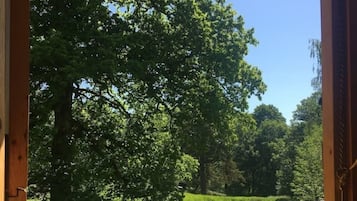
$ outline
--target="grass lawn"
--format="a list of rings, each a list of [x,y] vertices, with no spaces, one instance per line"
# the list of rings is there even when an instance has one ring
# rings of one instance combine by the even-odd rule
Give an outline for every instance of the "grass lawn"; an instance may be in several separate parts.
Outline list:
[[[184,201],[279,201],[279,200],[283,201],[287,201],[289,199],[286,197],[278,196],[260,197],[236,197],[222,196],[204,195],[195,194],[185,193],[185,196]]]
[[[221,196],[207,195],[193,194],[189,193],[185,193],[185,196],[184,201],[287,201],[289,200],[288,197],[280,196],[259,197],[237,197]],[[26,201],[36,201],[38,200],[29,199]]]

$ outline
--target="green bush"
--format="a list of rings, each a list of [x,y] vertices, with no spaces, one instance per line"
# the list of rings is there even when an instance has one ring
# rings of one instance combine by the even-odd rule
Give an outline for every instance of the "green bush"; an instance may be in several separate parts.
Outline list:
[[[277,198],[276,201],[291,201],[293,200],[289,197],[279,197],[281,198]]]

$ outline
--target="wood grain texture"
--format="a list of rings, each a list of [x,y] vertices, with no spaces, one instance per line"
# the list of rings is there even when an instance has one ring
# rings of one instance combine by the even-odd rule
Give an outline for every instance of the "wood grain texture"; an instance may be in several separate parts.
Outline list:
[[[334,112],[333,107],[334,103],[333,94],[333,59],[332,32],[332,0],[321,0],[322,38],[322,87],[323,101],[322,105],[323,111],[323,146],[324,186],[324,190],[325,200],[330,201],[337,200],[336,189],[335,182],[336,184],[335,175],[335,163],[334,128]]]
[[[356,14],[357,6],[357,2],[353,0],[348,0],[347,9],[347,29],[348,63],[348,76],[349,74],[348,83],[348,109],[349,127],[348,144],[349,148],[348,150],[349,154],[348,159],[348,166],[351,167],[353,163],[357,160],[357,12]],[[348,184],[348,200],[357,200],[357,167],[351,169]]]
[[[0,201],[5,201],[5,137],[6,117],[6,19],[7,21],[6,14],[6,0],[0,0]]]
[[[7,193],[9,200],[16,201],[26,201],[26,193],[18,189],[27,188],[28,160],[28,133],[29,113],[28,109],[29,79],[29,0],[22,0],[20,1],[11,1],[10,10],[10,64],[9,95],[10,99],[9,104],[9,131],[7,149],[7,169],[6,173],[7,179]]]
[[[338,176],[341,175],[341,170],[346,169],[346,182],[343,186],[343,196],[344,200],[357,200],[357,169],[348,170],[357,158],[357,82],[357,15],[355,11],[357,10],[357,2],[353,0],[321,0],[322,26],[322,53],[323,87],[323,147],[324,179],[325,201],[341,200],[341,192],[339,189],[339,183]]]

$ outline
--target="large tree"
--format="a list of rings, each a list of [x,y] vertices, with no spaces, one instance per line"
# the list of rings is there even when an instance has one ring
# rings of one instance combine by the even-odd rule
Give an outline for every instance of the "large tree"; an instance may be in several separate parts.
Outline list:
[[[294,196],[298,199],[306,200],[309,193],[312,196],[320,195],[322,187],[321,178],[320,158],[321,152],[321,142],[318,137],[320,131],[321,136],[321,98],[321,44],[319,40],[314,39],[309,41],[310,45],[310,57],[316,60],[312,70],[316,73],[316,76],[312,79],[311,84],[315,91],[307,98],[302,100],[293,113],[293,118],[291,121],[290,132],[278,146],[278,148],[281,152],[277,157],[281,162],[281,167],[278,171],[278,186],[279,193],[287,194]],[[306,172],[313,170],[314,174],[310,175]],[[309,158],[317,161],[307,161]],[[310,182],[310,178],[315,181]],[[308,192],[308,188],[313,191]],[[314,149],[308,146],[314,146]],[[308,176],[304,179],[304,175]],[[309,169],[313,167],[314,170]],[[302,194],[304,190],[305,195]]]
[[[275,120],[281,122],[285,122],[286,120],[281,113],[278,108],[273,105],[269,104],[270,105],[265,104],[261,104],[254,109],[253,116],[256,122],[258,127],[266,120]]]
[[[256,146],[255,142],[258,136],[256,124],[251,114],[247,114],[245,119],[238,122],[236,126],[236,131],[238,138],[237,146],[235,150],[236,152],[234,158],[240,171],[242,171],[243,176],[243,180],[234,182],[227,189],[227,193],[233,195],[253,195],[256,190],[255,184],[254,182],[256,178],[256,168],[259,161],[259,153]]]
[[[240,140],[236,155],[238,166],[246,180],[244,185],[241,188],[241,193],[249,195],[271,195],[276,193],[276,188],[277,178],[276,173],[280,167],[280,161],[278,156],[280,152],[278,146],[284,137],[289,134],[288,127],[285,122],[285,119],[276,106],[263,104],[256,107],[252,115],[252,117],[257,124],[255,128],[245,129],[239,129],[238,136]]]
[[[175,116],[181,135],[180,137],[184,151],[188,152],[199,159],[200,165],[199,173],[201,193],[206,194],[208,189],[207,164],[211,163],[216,160],[220,160],[225,153],[230,149],[229,146],[233,146],[235,136],[233,128],[230,124],[235,118],[240,118],[241,114],[248,108],[247,99],[254,94],[259,96],[265,89],[265,85],[262,83],[260,71],[256,68],[249,65],[243,59],[249,50],[247,45],[257,43],[253,37],[253,30],[245,30],[243,20],[241,16],[237,16],[230,6],[225,5],[225,1],[217,1],[217,3],[213,3],[209,1],[196,2],[198,7],[205,16],[204,18],[209,24],[210,28],[208,42],[209,46],[205,50],[197,59],[195,65],[204,67],[201,72],[196,73],[196,79],[186,83],[190,84],[190,89],[186,91],[186,95],[182,97],[182,101],[179,105]]]
[[[291,190],[293,194],[297,199],[310,200],[315,200],[321,198],[323,189],[322,178],[322,138],[321,107],[318,102],[321,95],[319,91],[315,92],[309,97],[301,101],[296,110],[293,114],[293,118],[291,128],[291,136],[287,139],[287,143],[291,145],[290,152],[294,154],[291,158],[295,165],[291,167],[289,175],[293,175],[293,179],[290,183]]]
[[[86,131],[88,124],[85,120],[91,119],[99,121],[98,125],[102,125],[101,121],[110,121],[110,117],[101,117],[101,110],[94,110],[89,118],[80,118],[77,111],[90,101],[100,105],[105,105],[122,118],[121,122],[126,122],[119,132],[98,127],[100,132],[108,132],[103,136],[105,143],[113,144],[120,133],[136,137],[137,144],[129,144],[126,148],[130,151],[144,150],[150,140],[159,140],[154,136],[158,126],[152,122],[153,115],[163,113],[169,116],[165,131],[170,133],[168,139],[179,138],[189,133],[178,134],[181,116],[173,113],[189,110],[192,105],[197,113],[188,118],[199,120],[199,124],[189,124],[193,130],[213,136],[224,133],[227,127],[223,122],[228,118],[224,113],[240,112],[247,108],[247,98],[253,95],[260,95],[265,89],[259,70],[247,64],[243,59],[248,51],[248,44],[255,44],[255,40],[252,36],[254,30],[245,30],[242,17],[237,17],[234,11],[222,1],[198,1],[190,0],[178,1],[152,0],[111,1],[95,0],[91,1],[71,0],[60,1],[56,0],[31,0],[31,128],[34,132],[31,139],[45,139],[44,145],[48,147],[48,154],[44,154],[49,160],[46,164],[50,169],[46,177],[51,200],[56,201],[76,200],[76,192],[80,186],[77,175],[81,163],[76,163],[82,148],[88,147],[95,150],[101,146],[87,146],[92,142],[95,129]],[[160,187],[161,182],[149,182],[154,188],[137,197],[149,197],[166,190]],[[172,165],[178,158],[179,150],[173,145],[173,152],[163,152]],[[94,170],[98,164],[94,161],[85,167]],[[96,152],[104,157],[107,146]],[[138,187],[142,184],[132,175],[134,184]],[[145,168],[141,162],[130,168]],[[31,168],[36,167],[36,161],[32,160]],[[119,155],[108,161],[114,161],[123,155]],[[135,154],[129,161],[136,161]],[[153,163],[159,159],[154,156]],[[132,188],[124,185],[123,188]]]
[[[291,183],[292,191],[294,195],[297,200],[316,201],[323,199],[323,185],[322,162],[322,135],[321,137],[322,130],[321,125],[314,125],[311,130],[305,131],[309,133],[307,133],[305,138],[303,142],[297,146],[297,152],[295,164],[293,173],[294,177]]]
[[[110,16],[108,10],[101,1],[56,1],[50,0],[46,1],[32,0],[31,5],[31,72],[32,102],[31,125],[38,125],[44,119],[52,118],[51,139],[48,143],[50,155],[50,186],[51,200],[73,200],[73,165],[76,134],[74,130],[73,111],[72,105],[75,98],[74,94],[81,84],[100,83],[112,79],[117,72],[116,67],[118,63],[116,48],[123,49],[123,44],[114,43],[112,38],[122,38],[122,33],[115,31],[111,25],[113,22],[121,24],[121,20]]]

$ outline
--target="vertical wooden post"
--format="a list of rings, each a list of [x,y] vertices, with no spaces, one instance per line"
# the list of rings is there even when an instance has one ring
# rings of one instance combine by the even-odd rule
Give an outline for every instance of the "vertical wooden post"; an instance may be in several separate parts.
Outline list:
[[[6,0],[0,0],[0,201],[5,201],[5,137],[6,115],[6,56],[7,51],[6,44],[7,39],[6,28],[7,13],[6,8]]]
[[[2,0],[0,2],[0,201],[4,201],[5,189],[5,132],[3,126],[3,122],[5,119],[5,81],[4,83],[5,77],[5,40],[6,42],[5,35],[5,2],[6,1]]]
[[[350,167],[357,159],[357,96],[357,16],[356,12],[357,8],[357,2],[354,0],[348,0],[347,7],[347,56],[348,76],[348,109],[347,107],[349,123],[348,144],[349,148],[348,151],[348,166]],[[357,166],[356,168],[351,169],[349,174],[348,189],[348,200],[357,200]]]
[[[323,84],[323,126],[324,130],[323,134],[324,176],[325,200],[329,201],[340,200],[342,195],[345,200],[357,200],[357,167],[351,170],[350,168],[357,158],[357,89],[357,15],[355,12],[357,9],[357,3],[353,0],[321,0],[322,16],[322,50]]]
[[[333,90],[334,86],[333,79],[333,61],[332,26],[332,0],[321,0],[321,14],[322,36],[322,41],[321,45],[322,49],[322,87],[323,101],[322,105],[323,111],[323,157],[324,189],[325,200],[330,201],[337,200],[336,183],[336,178],[335,174],[336,170],[335,163],[334,128],[334,107]]]
[[[7,145],[6,183],[6,188],[8,201],[26,201],[27,174],[28,134],[28,114],[29,74],[29,10],[29,0],[22,0],[20,1],[10,1],[10,48],[9,91],[9,133],[7,137]]]

